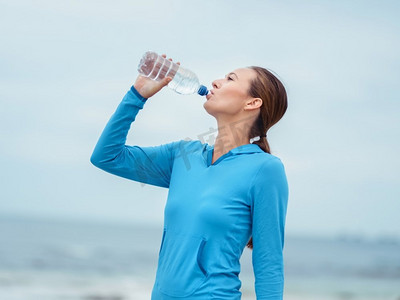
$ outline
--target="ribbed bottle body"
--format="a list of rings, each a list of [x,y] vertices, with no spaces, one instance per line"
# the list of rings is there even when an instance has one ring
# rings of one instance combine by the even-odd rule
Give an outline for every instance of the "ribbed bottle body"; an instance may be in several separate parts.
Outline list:
[[[176,92],[182,94],[192,94],[197,92],[201,95],[205,95],[209,92],[206,87],[201,85],[196,74],[189,70],[185,69],[154,52],[148,51],[143,56],[138,66],[138,72],[143,76],[148,77],[154,80],[159,81],[167,77],[171,77],[172,79],[168,86]]]

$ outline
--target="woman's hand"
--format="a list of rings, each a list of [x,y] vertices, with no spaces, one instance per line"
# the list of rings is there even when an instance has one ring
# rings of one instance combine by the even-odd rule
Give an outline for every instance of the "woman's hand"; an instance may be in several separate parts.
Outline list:
[[[134,84],[134,88],[138,91],[141,96],[145,98],[149,98],[158,92],[172,80],[172,78],[170,77],[166,77],[160,81],[156,81],[147,77],[146,77],[139,75],[136,80]],[[162,57],[166,58],[166,54],[162,54]],[[171,57],[169,60],[172,61]],[[179,61],[177,64],[180,65]]]

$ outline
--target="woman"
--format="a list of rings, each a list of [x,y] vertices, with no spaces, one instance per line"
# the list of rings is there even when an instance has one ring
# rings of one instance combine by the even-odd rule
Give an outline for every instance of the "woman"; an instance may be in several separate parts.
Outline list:
[[[279,158],[271,155],[266,136],[268,129],[284,115],[287,107],[287,98],[285,89],[281,82],[267,70],[259,67],[250,67],[235,70],[222,79],[216,80],[212,83],[213,88],[204,105],[205,110],[217,120],[218,134],[214,145],[200,142],[183,140],[152,147],[129,146],[125,144],[128,131],[137,114],[149,98],[162,89],[172,78],[167,78],[159,82],[140,76],[125,96],[106,126],[91,156],[91,162],[96,166],[110,173],[133,180],[170,189],[164,212],[164,228],[159,252],[157,272],[151,299],[202,299],[241,299],[241,282],[238,277],[240,270],[239,260],[246,244],[251,249],[257,299],[283,299],[284,276],[283,259],[284,233],[288,194],[288,188],[284,168]]]

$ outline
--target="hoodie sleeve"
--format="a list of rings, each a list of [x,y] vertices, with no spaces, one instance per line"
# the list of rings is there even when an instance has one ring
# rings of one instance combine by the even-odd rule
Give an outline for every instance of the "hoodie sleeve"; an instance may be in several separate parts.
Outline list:
[[[162,187],[169,187],[173,161],[175,156],[175,152],[181,141],[174,142],[151,147],[129,146],[125,144],[128,132],[140,109],[142,109],[147,99],[142,97],[133,86],[126,94],[106,125],[95,147],[90,159],[92,164],[101,169],[112,174],[136,181]]]
[[[283,257],[284,237],[285,223],[288,198],[288,186],[286,177],[284,167],[279,158],[273,156],[271,159],[263,163],[255,177],[251,189],[252,205],[251,209],[252,215],[252,236],[253,242],[252,261],[255,280],[255,289],[257,300],[283,300],[284,278],[284,268]]]

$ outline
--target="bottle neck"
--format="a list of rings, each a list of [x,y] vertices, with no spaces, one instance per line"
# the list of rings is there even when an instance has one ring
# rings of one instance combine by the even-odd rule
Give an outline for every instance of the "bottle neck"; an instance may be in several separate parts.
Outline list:
[[[202,96],[206,96],[209,92],[206,86],[202,85],[201,84],[197,93]]]

